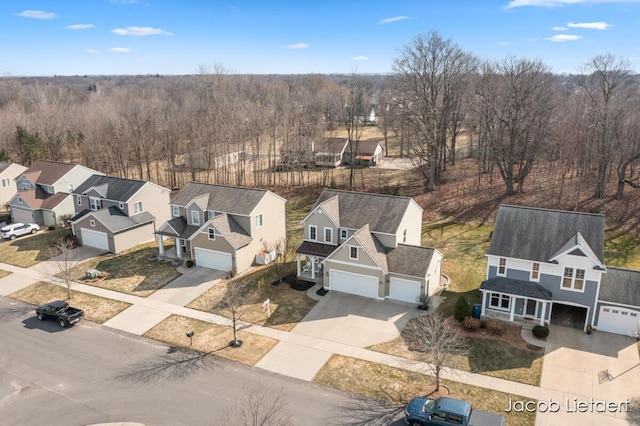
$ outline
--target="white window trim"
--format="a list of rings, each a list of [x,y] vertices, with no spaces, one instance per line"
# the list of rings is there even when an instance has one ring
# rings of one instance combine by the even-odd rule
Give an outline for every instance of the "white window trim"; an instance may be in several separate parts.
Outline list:
[[[538,262],[533,262],[531,267],[530,276],[530,281],[535,282],[539,282],[540,280],[540,263]],[[534,267],[537,263],[538,267],[537,272],[537,277],[535,277],[533,276],[534,272]]]
[[[315,225],[309,225],[309,240],[313,241],[317,241],[318,234],[317,231],[317,226]],[[312,238],[312,229],[313,229],[315,236],[315,238]]]
[[[500,276],[506,276],[507,272],[507,259],[505,258],[499,258],[498,260],[497,271],[497,275]],[[504,260],[504,271],[502,272],[500,272],[501,267],[501,261]]]
[[[510,312],[512,300],[511,296],[505,294],[497,293],[489,293],[489,308],[494,310],[498,310],[508,312]],[[493,297],[494,295],[498,297],[498,306],[493,305],[492,303]],[[502,307],[502,301],[504,300],[507,299],[509,303],[507,308]]]
[[[214,241],[216,239],[215,236],[215,228],[211,228],[211,227],[207,229],[208,235],[208,239]]]
[[[584,293],[587,281],[586,276],[586,270],[584,269],[567,266],[567,267],[564,267],[563,272],[561,279],[560,285],[560,289],[567,291],[571,291],[580,293]],[[571,286],[566,288],[563,284],[566,277],[565,274],[567,268],[569,268],[573,270],[571,278]],[[576,277],[578,269],[583,272],[582,285],[582,289],[575,288]]]
[[[341,229],[340,232],[340,238],[343,239],[347,239],[348,237],[348,230],[346,229]]]
[[[96,197],[89,197],[89,202],[90,210],[95,211],[100,210],[102,206],[101,205],[101,199]],[[97,208],[94,208],[94,206],[97,206]]]
[[[122,211],[125,207],[125,203],[121,202],[119,202],[119,207]]]
[[[95,227],[95,220],[91,219],[90,221],[90,225],[91,227]]]
[[[192,210],[191,213],[191,221],[192,225],[200,226],[200,213],[196,210]]]
[[[333,228],[327,227],[325,227],[324,230],[324,236],[325,242],[329,243],[333,243]],[[325,238],[327,237],[327,231],[329,231],[329,239]]]
[[[175,205],[173,205],[172,208],[172,216],[175,217],[179,217],[180,215],[180,207]]]
[[[134,203],[134,214],[136,214],[140,213],[144,211],[143,202],[141,201],[137,201],[139,202]],[[139,205],[139,209],[138,211],[138,207]]]
[[[77,195],[76,197],[76,201],[77,205],[81,206],[82,204],[82,199],[81,195]]]
[[[358,260],[359,256],[359,247],[357,246],[348,246],[349,250],[349,259],[354,260]],[[352,249],[355,249],[355,257],[352,256]]]
[[[255,221],[256,219],[255,225],[256,223],[256,228],[260,228],[264,225],[264,221],[263,214],[261,213],[257,215],[256,216]]]
[[[11,182],[9,178],[3,178],[2,181],[2,187],[5,188],[10,187],[10,182]]]

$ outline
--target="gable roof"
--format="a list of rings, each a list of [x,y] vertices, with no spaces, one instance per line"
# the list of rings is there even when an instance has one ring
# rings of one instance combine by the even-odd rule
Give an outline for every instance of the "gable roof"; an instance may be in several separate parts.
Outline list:
[[[70,195],[67,193],[59,192],[55,194],[49,194],[40,187],[34,189],[20,192],[15,195],[10,202],[10,204],[15,205],[13,200],[17,200],[17,197],[21,197],[28,205],[33,210],[43,209],[46,210],[53,210],[64,200]]]
[[[33,183],[52,185],[54,184],[74,168],[80,165],[73,163],[67,163],[43,160],[40,160],[31,165],[31,166],[21,174],[24,175]]]
[[[269,193],[281,198],[275,194],[267,190],[223,185],[210,184],[191,182],[179,191],[171,201],[170,204],[174,205],[185,206],[194,199],[204,195],[208,196],[206,206],[206,210],[212,210],[221,212],[249,216],[265,195]],[[202,199],[198,199],[198,205],[201,204]]]
[[[320,142],[314,143],[314,153],[318,154],[323,153],[338,154],[342,154],[346,147],[348,142],[348,138],[323,138]]]
[[[398,244],[396,248],[390,250],[387,254],[387,259],[389,271],[405,275],[424,278],[426,275],[435,251],[435,249],[426,247],[406,245],[407,244]]]
[[[85,182],[78,186],[72,193],[76,195],[85,195],[93,189],[104,198],[110,200],[126,202],[148,182],[144,181],[94,174],[88,178]]]
[[[10,167],[16,163],[4,162],[0,162],[0,174],[7,170]]]
[[[485,254],[496,256],[547,262],[571,241],[579,241],[585,243],[599,262],[603,265],[604,255],[604,235],[605,223],[603,215],[536,208],[505,205],[500,205],[489,249]]]
[[[188,225],[185,218],[182,216],[178,216],[166,222],[159,227],[155,233],[155,234],[165,236],[183,239],[188,239],[195,233],[200,229],[200,226]]]
[[[389,271],[386,254],[386,249],[375,236],[371,234],[368,224],[366,224],[353,234],[350,239],[356,239],[367,252],[372,256],[374,260],[386,274]],[[349,240],[348,240],[343,244],[347,244]]]
[[[353,141],[352,146],[353,152],[357,155],[374,155],[379,146],[382,150],[382,146],[380,143],[381,139],[373,139],[371,140],[367,140]]]
[[[214,217],[214,218],[209,221],[231,245],[236,249],[240,248],[248,244],[253,240],[237,222],[233,217],[225,213]]]
[[[71,221],[76,222],[83,218],[91,216],[94,218],[107,228],[110,232],[115,233],[121,232],[131,228],[154,221],[155,217],[150,213],[145,211],[132,216],[128,216],[115,206],[95,211],[89,210],[87,214],[85,210],[74,217]]]
[[[371,232],[395,234],[410,203],[414,202],[410,197],[405,197],[359,192],[325,189],[317,200],[311,211],[324,202],[333,197],[338,196],[338,226],[353,229],[359,229],[368,224]]]
[[[607,267],[607,274],[602,274],[599,296],[599,300],[609,302],[627,305],[640,306],[640,271],[626,269],[613,267]]]

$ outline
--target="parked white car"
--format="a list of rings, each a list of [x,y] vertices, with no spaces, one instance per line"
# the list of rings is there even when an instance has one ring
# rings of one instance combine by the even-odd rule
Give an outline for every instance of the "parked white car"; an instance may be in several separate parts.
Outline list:
[[[3,227],[0,229],[1,237],[4,239],[9,239],[14,240],[16,237],[28,234],[34,234],[41,228],[36,224],[32,224],[14,223]]]

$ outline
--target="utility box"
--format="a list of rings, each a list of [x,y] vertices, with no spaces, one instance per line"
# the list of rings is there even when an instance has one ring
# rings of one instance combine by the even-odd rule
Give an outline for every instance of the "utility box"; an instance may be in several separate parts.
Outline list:
[[[475,318],[480,318],[481,316],[481,304],[474,304],[472,310],[472,317]]]
[[[99,277],[99,271],[96,269],[88,269],[85,274],[86,278],[90,279],[94,279]]]

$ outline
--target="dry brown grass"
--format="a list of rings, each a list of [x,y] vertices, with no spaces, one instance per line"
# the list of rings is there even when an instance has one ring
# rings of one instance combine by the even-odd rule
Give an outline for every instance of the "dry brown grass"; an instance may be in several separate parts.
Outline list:
[[[0,279],[7,276],[11,274],[11,272],[2,270],[0,270]]]
[[[186,347],[200,352],[213,354],[220,357],[250,365],[254,365],[279,342],[274,339],[241,331],[238,332],[238,338],[244,342],[240,348],[229,347],[229,343],[233,340],[233,331],[230,327],[226,327],[176,315],[172,315],[145,333],[143,336],[165,342],[175,346]],[[190,330],[194,331],[192,347],[185,333]]]
[[[0,261],[12,265],[27,268],[48,259],[52,257],[52,249],[60,238],[68,233],[68,229],[61,228],[53,231],[48,230],[41,230],[35,235],[20,237],[15,240],[2,242],[0,245]]]
[[[93,295],[72,290],[72,299],[67,299],[68,293],[65,287],[44,282],[37,282],[25,288],[10,295],[9,297],[37,306],[56,300],[65,300],[74,307],[82,309],[87,320],[101,324],[128,308],[130,304],[125,302],[108,299]]]
[[[317,383],[390,403],[397,405],[404,405],[413,397],[426,395],[433,388],[435,381],[433,377],[409,371],[384,365],[338,355],[333,355],[312,380]],[[441,380],[441,386],[447,389],[449,396],[471,402],[476,408],[505,415],[507,425],[526,426],[535,424],[535,413],[505,413],[509,398],[524,399],[520,397],[466,384]]]
[[[170,264],[150,261],[149,257],[157,251],[157,245],[154,241],[125,251],[116,255],[108,254],[96,257],[73,268],[72,273],[72,280],[90,285],[142,297],[147,297],[155,291],[180,276],[176,267]],[[92,268],[109,273],[107,279],[91,282],[85,280],[85,271]]]

